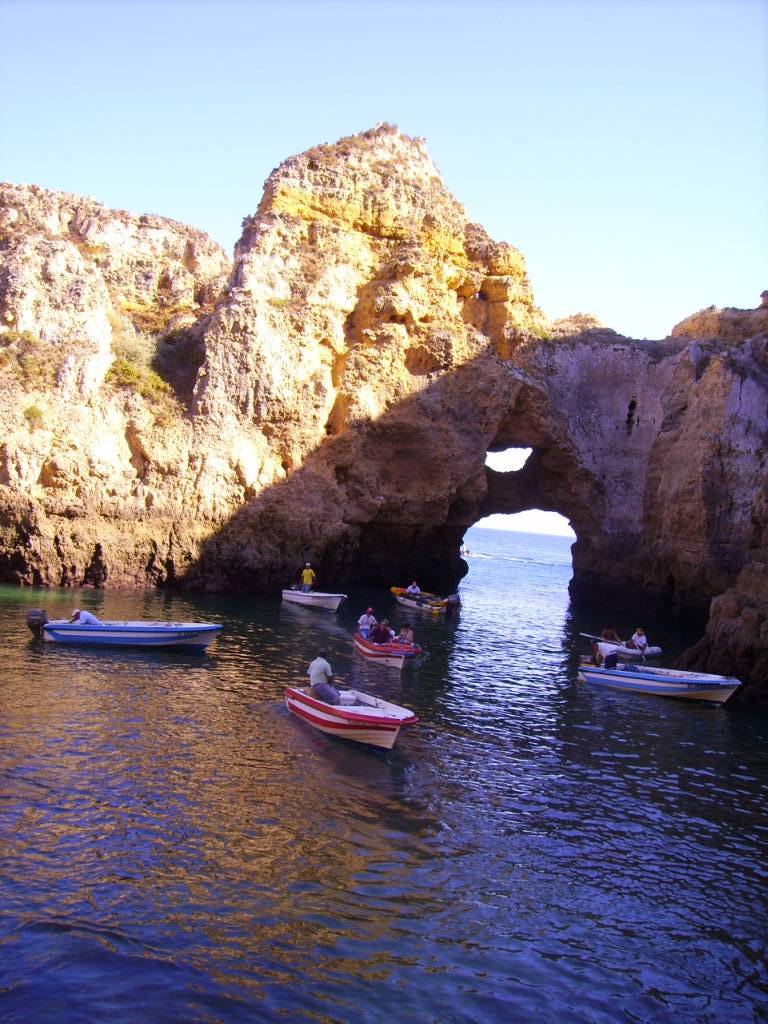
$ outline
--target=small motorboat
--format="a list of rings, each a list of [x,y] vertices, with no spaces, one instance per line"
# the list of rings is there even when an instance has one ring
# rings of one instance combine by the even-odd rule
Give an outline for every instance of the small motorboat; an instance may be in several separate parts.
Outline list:
[[[124,621],[101,621],[95,624],[81,624],[67,620],[48,620],[44,610],[36,609],[27,613],[27,624],[34,636],[47,642],[75,645],[102,646],[121,646],[141,648],[154,647],[203,650],[215,639],[222,627],[218,624],[182,622]]]
[[[409,593],[406,588],[390,587],[391,592],[399,603],[404,606],[436,614],[445,613],[449,605],[455,605],[461,603],[458,594],[443,597],[429,592],[422,591],[418,595]]]
[[[681,670],[660,668],[619,662],[615,668],[608,669],[587,664],[580,665],[578,675],[580,680],[595,686],[649,695],[723,703],[742,685],[740,680],[732,677]]]
[[[315,591],[304,592],[299,589],[282,589],[282,599],[289,602],[310,607],[336,611],[341,603],[346,599],[347,595],[339,593],[330,593]]]
[[[340,705],[331,705],[312,697],[309,686],[291,686],[284,689],[285,704],[288,710],[320,731],[329,735],[389,750],[394,744],[401,728],[418,722],[417,716],[410,710],[355,690],[340,690]]]
[[[417,644],[400,643],[394,640],[388,643],[376,643],[357,632],[354,637],[355,648],[368,659],[377,663],[401,669],[406,660],[415,658],[422,653],[422,648]]]

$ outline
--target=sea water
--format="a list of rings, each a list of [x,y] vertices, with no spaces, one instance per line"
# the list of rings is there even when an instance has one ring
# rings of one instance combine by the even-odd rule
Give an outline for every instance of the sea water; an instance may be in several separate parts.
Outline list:
[[[386,590],[355,590],[336,614],[280,603],[279,598],[1,589],[3,667],[0,685],[0,1019],[4,1022],[370,1021],[745,1022],[768,1020],[768,818],[766,803],[768,722],[748,710],[594,691],[576,680],[576,665],[590,642],[581,636],[613,624],[623,636],[639,625],[672,656],[693,639],[668,622],[628,620],[619,606],[577,614],[568,601],[569,539],[473,528],[467,535],[469,574],[461,585],[462,610],[452,618],[403,609]],[[282,687],[303,679],[308,661],[322,648],[348,684],[413,708],[421,719],[385,754],[326,737],[287,713]],[[224,630],[206,655],[67,648],[33,642],[23,623],[27,608],[43,605],[51,617],[67,615],[76,604],[103,617],[218,621]],[[369,603],[396,626],[408,620],[427,654],[401,672],[365,662],[352,648],[353,623]]]

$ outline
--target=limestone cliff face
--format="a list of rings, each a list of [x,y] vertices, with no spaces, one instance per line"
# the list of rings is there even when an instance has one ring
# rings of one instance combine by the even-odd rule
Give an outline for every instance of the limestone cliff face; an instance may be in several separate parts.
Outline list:
[[[309,558],[329,586],[355,580],[390,584],[415,573],[435,589],[455,585],[465,568],[458,554],[464,530],[484,514],[537,507],[562,511],[577,530],[572,591],[576,598],[662,601],[673,611],[706,611],[711,599],[736,586],[744,634],[755,638],[744,612],[755,590],[756,531],[764,513],[766,434],[766,327],[762,311],[705,311],[681,325],[662,343],[623,338],[583,314],[551,324],[535,305],[522,254],[475,226],[446,189],[422,142],[383,126],[290,159],[271,174],[256,213],[247,219],[231,265],[208,238],[172,222],[108,211],[93,202],[22,186],[0,186],[0,386],[3,390],[0,460],[0,577],[49,585],[146,583],[215,589],[277,589]],[[514,446],[532,447],[534,453],[519,474],[497,474],[484,466],[487,451]]]

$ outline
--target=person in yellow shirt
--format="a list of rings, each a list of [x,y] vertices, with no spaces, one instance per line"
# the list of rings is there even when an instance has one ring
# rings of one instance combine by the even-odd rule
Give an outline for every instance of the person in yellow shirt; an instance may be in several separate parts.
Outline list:
[[[301,588],[302,592],[309,592],[312,588],[316,577],[314,572],[311,567],[310,563],[306,563],[305,567],[302,571],[301,576],[302,583]]]

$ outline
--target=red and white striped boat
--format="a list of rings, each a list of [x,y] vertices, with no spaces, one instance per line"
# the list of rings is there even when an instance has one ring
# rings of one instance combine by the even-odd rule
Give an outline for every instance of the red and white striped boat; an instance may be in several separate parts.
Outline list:
[[[401,728],[418,722],[417,716],[410,710],[355,690],[340,690],[341,705],[331,705],[310,696],[310,687],[285,687],[284,696],[287,709],[323,733],[385,749],[392,749]]]
[[[414,658],[422,653],[422,648],[416,644],[409,644],[393,641],[389,643],[380,644],[363,637],[360,633],[356,633],[354,637],[355,648],[368,659],[377,663],[401,669],[406,660]]]

